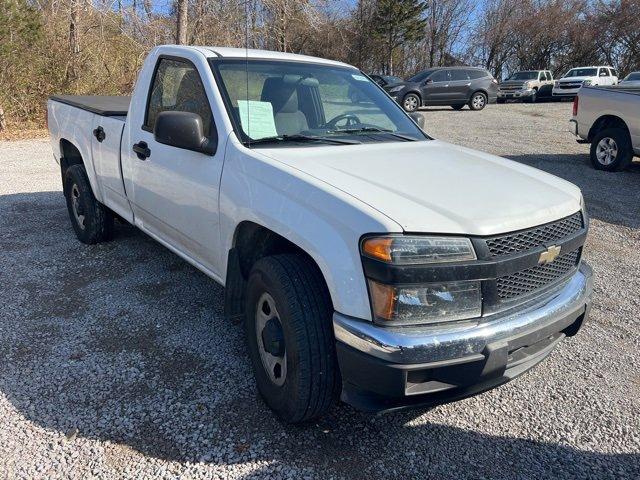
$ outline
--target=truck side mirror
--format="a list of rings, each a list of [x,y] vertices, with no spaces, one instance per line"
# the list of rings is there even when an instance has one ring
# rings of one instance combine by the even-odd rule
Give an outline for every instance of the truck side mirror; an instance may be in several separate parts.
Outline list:
[[[418,125],[421,130],[425,130],[424,129],[426,125],[425,117],[421,114],[417,112],[413,112],[409,113],[409,115],[414,122]]]
[[[203,153],[209,155],[214,155],[217,148],[217,136],[214,127],[212,139],[207,138],[204,132],[203,123],[201,116],[195,113],[178,111],[165,111],[158,114],[155,124],[154,133],[155,140],[160,143],[176,147]]]

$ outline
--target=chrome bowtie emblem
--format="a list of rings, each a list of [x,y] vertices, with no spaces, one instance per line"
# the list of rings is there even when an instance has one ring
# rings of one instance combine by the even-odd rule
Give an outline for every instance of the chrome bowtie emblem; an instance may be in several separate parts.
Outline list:
[[[561,251],[561,246],[549,246],[547,250],[541,253],[538,262],[541,265],[549,264],[555,260],[559,255]]]

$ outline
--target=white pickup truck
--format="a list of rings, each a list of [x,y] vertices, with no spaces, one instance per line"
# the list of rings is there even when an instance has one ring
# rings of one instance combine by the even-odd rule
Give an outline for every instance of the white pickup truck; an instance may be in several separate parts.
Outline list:
[[[552,96],[557,99],[568,98],[574,98],[578,93],[582,86],[607,86],[616,85],[618,81],[617,71],[613,68],[608,66],[591,66],[587,67],[580,67],[571,69],[561,78],[555,81],[552,91]]]
[[[580,143],[591,143],[590,156],[591,162],[595,169],[609,171],[616,171],[623,170],[631,164],[634,156],[640,156],[640,87],[623,83],[617,86],[607,87],[585,87],[580,90],[579,95],[575,97],[573,105],[572,130]]]
[[[270,52],[221,48],[164,46],[153,49],[145,62],[131,98],[58,96],[48,102],[48,120],[53,150],[60,167],[71,222],[79,240],[90,245],[111,238],[116,215],[132,223],[225,287],[225,315],[245,319],[247,345],[259,390],[270,407],[286,422],[299,422],[323,415],[338,398],[369,412],[443,403],[479,393],[516,377],[544,359],[563,337],[575,335],[588,315],[592,288],[590,267],[580,260],[589,225],[579,189],[566,181],[512,161],[431,139],[380,87],[352,66],[324,59]]]

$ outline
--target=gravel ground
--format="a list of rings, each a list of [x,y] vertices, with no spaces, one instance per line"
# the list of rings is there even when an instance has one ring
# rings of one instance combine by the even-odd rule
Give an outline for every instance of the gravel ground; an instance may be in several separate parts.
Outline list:
[[[57,171],[46,139],[0,143],[0,478],[446,478],[640,478],[640,368],[637,355],[640,345],[640,167],[636,164],[627,172],[609,175],[588,167],[588,146],[576,144],[567,130],[571,104],[493,105],[481,112],[430,109],[425,112],[429,130],[435,137],[498,154],[549,171],[581,186],[593,221],[585,256],[596,272],[594,306],[590,320],[578,336],[563,343],[542,365],[511,383],[471,399],[432,409],[375,416],[361,414],[342,404],[320,422],[301,427],[282,426],[257,396],[239,325],[227,324],[222,316],[222,288],[135,229],[121,225],[114,242],[86,248],[76,241],[68,220]]]

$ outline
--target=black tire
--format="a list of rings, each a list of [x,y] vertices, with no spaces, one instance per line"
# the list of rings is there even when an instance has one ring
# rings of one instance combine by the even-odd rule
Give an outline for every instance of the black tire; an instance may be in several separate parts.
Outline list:
[[[591,162],[595,169],[606,171],[619,171],[624,169],[631,164],[633,157],[633,150],[629,133],[626,129],[617,127],[603,129],[592,138],[590,153]],[[610,151],[613,147],[616,151]]]
[[[527,103],[536,103],[538,98],[538,90],[534,88],[532,95],[527,98]]]
[[[335,349],[335,341],[332,328],[332,317],[333,309],[329,293],[321,273],[313,261],[303,254],[281,254],[260,259],[252,268],[247,285],[245,326],[248,349],[259,391],[267,404],[285,423],[299,423],[322,416],[335,404],[340,394],[341,382]],[[277,385],[278,379],[272,379],[261,356],[259,342],[264,345],[264,332],[259,340],[256,326],[258,309],[264,309],[265,293],[274,302],[280,330],[277,337],[284,340],[284,352],[280,355],[284,362],[285,378],[280,380],[283,384]]]
[[[463,109],[465,105],[466,104],[454,104],[456,105],[451,105],[451,106],[454,110],[458,110],[458,111]]]
[[[113,236],[114,220],[113,215],[109,209],[96,200],[91,188],[84,166],[79,163],[68,167],[64,176],[63,188],[70,219],[78,240],[86,244],[94,244],[108,240]]]
[[[474,92],[471,96],[470,101],[469,99],[468,105],[471,110],[478,111],[484,109],[488,101],[487,95],[483,92]]]
[[[417,111],[420,107],[422,102],[420,98],[417,94],[413,93],[409,93],[405,95],[402,101],[402,106],[405,111],[410,113]]]

